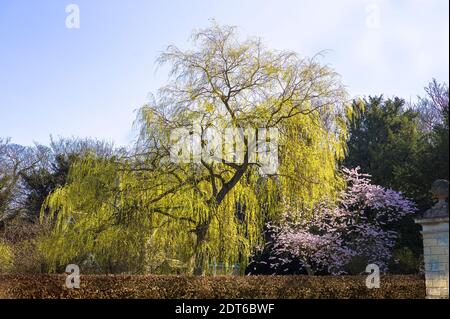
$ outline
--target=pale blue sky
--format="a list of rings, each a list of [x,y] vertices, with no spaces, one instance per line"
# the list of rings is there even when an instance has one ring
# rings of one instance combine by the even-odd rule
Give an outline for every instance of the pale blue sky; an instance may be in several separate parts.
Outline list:
[[[68,137],[72,136],[93,137],[114,141],[118,146],[132,142],[131,128],[136,109],[145,103],[149,92],[154,92],[167,81],[165,69],[156,70],[155,59],[168,44],[176,44],[183,48],[188,46],[187,39],[193,29],[208,26],[210,18],[215,18],[219,23],[239,26],[242,35],[261,36],[270,48],[295,50],[302,55],[310,56],[322,50],[331,50],[323,61],[330,64],[340,73],[352,96],[375,94],[398,95],[410,101],[423,92],[423,88],[434,76],[439,81],[449,83],[449,0],[237,0],[228,1],[98,0],[0,0],[0,137],[12,137],[14,142],[29,145],[34,142],[48,143],[50,135]],[[67,29],[65,8],[70,2],[80,6],[80,29]]]

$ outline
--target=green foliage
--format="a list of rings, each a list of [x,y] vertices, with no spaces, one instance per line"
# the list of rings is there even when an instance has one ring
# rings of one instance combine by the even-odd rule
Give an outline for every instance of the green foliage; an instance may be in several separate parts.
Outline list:
[[[114,159],[101,159],[88,156],[72,164],[67,185],[56,189],[47,199],[42,211],[42,221],[48,222],[56,217],[56,221],[52,234],[49,238],[44,237],[40,244],[40,250],[48,262],[50,271],[55,271],[59,267],[71,262],[80,264],[93,257],[103,272],[113,272],[134,270],[139,272],[149,228],[146,219],[142,218],[145,211],[136,211],[130,212],[141,199],[131,196],[126,192],[127,180],[116,182],[120,179]],[[48,218],[45,215],[46,207],[50,208]]]
[[[205,218],[208,208],[195,192],[186,190],[157,202],[157,205],[151,205],[154,198],[164,193],[163,184],[155,184],[155,180],[150,172],[136,174],[117,165],[114,159],[104,160],[91,157],[75,162],[70,171],[68,183],[65,187],[59,188],[48,198],[44,209],[49,208],[51,213],[48,218],[53,219],[53,214],[57,214],[56,224],[50,237],[42,239],[40,250],[45,256],[52,272],[70,262],[82,264],[84,260],[92,256],[103,272],[143,272],[144,270],[154,272],[171,272],[177,263],[181,262],[181,267],[192,269],[191,259],[195,248],[195,234],[184,229],[192,226],[192,220],[199,222]],[[248,211],[245,223],[236,223],[233,209],[227,210],[222,206],[216,210],[217,218],[212,222],[209,234],[209,240],[212,244],[207,246],[208,253],[230,263],[236,262],[235,258],[239,258],[238,252],[249,254],[251,250],[245,239],[260,240],[253,233],[257,227],[261,227],[256,216],[251,213],[257,203],[256,197],[249,196],[247,185],[243,184],[238,186],[224,202],[230,207],[235,205],[238,195],[240,201],[246,203]],[[172,216],[171,207],[183,207],[193,213],[185,216]],[[205,183],[199,182],[196,187],[205,188]],[[161,204],[166,210],[161,211]],[[43,214],[43,221],[47,220]]]
[[[12,250],[9,246],[4,243],[0,241],[0,273],[6,273],[10,272],[13,268],[14,256]]]
[[[345,271],[350,275],[359,275],[363,274],[367,266],[370,262],[369,263],[369,258],[366,256],[354,256],[346,266],[345,264]]]
[[[11,196],[11,193],[8,187],[10,183],[10,176],[9,176],[5,174],[0,176],[0,216],[5,212]]]
[[[381,95],[380,97],[370,97],[364,101],[365,106],[362,112],[354,118],[353,124],[350,128],[350,138],[348,144],[348,155],[344,162],[346,167],[361,167],[362,171],[366,172],[371,175],[373,183],[404,192],[410,196],[416,193],[407,181],[414,177],[415,167],[408,164],[414,162],[418,154],[419,132],[417,126],[417,115],[414,111],[406,109],[404,100],[397,98],[385,100]]]
[[[449,93],[447,85],[438,84],[434,79],[426,89],[427,96],[419,99],[419,102],[415,105],[407,107],[403,99],[395,98],[386,100],[382,97],[370,97],[364,101],[365,107],[353,120],[353,124],[350,128],[350,139],[348,143],[348,156],[345,161],[345,165],[354,167],[358,166],[371,175],[375,183],[403,192],[408,197],[415,200],[419,208],[422,212],[432,206],[432,200],[429,194],[430,185],[437,179],[449,179],[449,115],[448,107]],[[355,100],[354,107],[358,104]]]
[[[420,255],[419,257],[410,249],[407,247],[401,247],[394,251],[393,255],[393,259],[389,267],[391,273],[402,274],[415,274],[423,271],[423,256]]]
[[[30,217],[33,218],[39,217],[42,205],[49,194],[58,187],[64,186],[69,171],[70,165],[75,159],[76,155],[74,154],[67,156],[60,154],[55,157],[55,161],[51,163],[51,167],[38,167],[35,169],[22,173],[23,184],[27,191],[27,196],[25,200],[24,206],[27,210]]]
[[[65,185],[71,164],[89,154],[94,154],[101,158],[111,157],[116,151],[111,144],[101,141],[93,139],[81,139],[77,138],[67,139],[61,138],[55,141],[52,137],[50,147],[37,145],[33,150],[35,160],[34,165],[20,173],[22,188],[24,189],[25,197],[22,204],[23,208],[27,211],[28,218],[33,221],[38,218],[43,204],[47,196],[54,190]]]

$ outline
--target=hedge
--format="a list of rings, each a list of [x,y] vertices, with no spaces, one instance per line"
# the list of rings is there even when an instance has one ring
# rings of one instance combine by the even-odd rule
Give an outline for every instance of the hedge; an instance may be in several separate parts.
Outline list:
[[[28,299],[33,298],[44,299],[48,298],[107,299],[127,298],[150,299],[213,299],[217,298],[230,299],[303,299],[308,298],[321,299],[326,298],[341,299],[376,298],[403,299],[412,299],[425,298],[425,281],[423,276],[404,276],[390,275],[381,277],[381,287],[377,289],[368,289],[365,285],[365,276],[325,276],[321,277],[297,276],[203,277],[169,276],[104,275],[94,276],[81,276],[81,289],[66,289],[65,284],[66,275],[0,275],[0,298]]]

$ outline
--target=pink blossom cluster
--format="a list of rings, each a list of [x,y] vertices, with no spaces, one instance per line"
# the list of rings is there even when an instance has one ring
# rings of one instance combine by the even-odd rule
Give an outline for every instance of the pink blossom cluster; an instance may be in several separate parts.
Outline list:
[[[401,193],[372,184],[369,175],[360,173],[358,168],[352,169],[343,168],[342,172],[347,184],[346,189],[340,194],[337,204],[332,206],[325,203],[316,206],[312,215],[287,207],[283,221],[280,226],[268,225],[275,234],[273,244],[275,256],[271,258],[271,268],[280,269],[294,259],[298,260],[303,267],[312,271],[325,271],[332,274],[347,274],[346,266],[356,257],[364,258],[369,263],[376,263],[382,271],[386,271],[388,262],[392,256],[392,250],[398,235],[395,231],[390,230],[390,226],[404,217],[416,213],[416,205],[411,201],[403,197]]]

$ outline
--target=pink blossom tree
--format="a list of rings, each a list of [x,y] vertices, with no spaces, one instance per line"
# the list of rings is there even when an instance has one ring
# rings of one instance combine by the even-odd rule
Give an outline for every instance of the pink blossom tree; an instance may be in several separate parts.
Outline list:
[[[392,225],[404,217],[416,212],[416,207],[413,202],[403,197],[401,193],[372,184],[369,175],[360,173],[359,168],[353,169],[342,169],[348,187],[341,193],[337,205],[332,206],[325,203],[316,206],[315,213],[310,216],[304,212],[287,209],[281,226],[269,226],[273,235],[273,253],[269,263],[274,272],[278,271],[290,263],[295,259],[299,265],[310,273],[323,272],[334,274],[347,274],[346,266],[355,258],[364,258],[367,263],[373,263],[378,265],[382,271],[387,271],[387,264],[392,257],[392,251],[399,233],[392,230]]]

